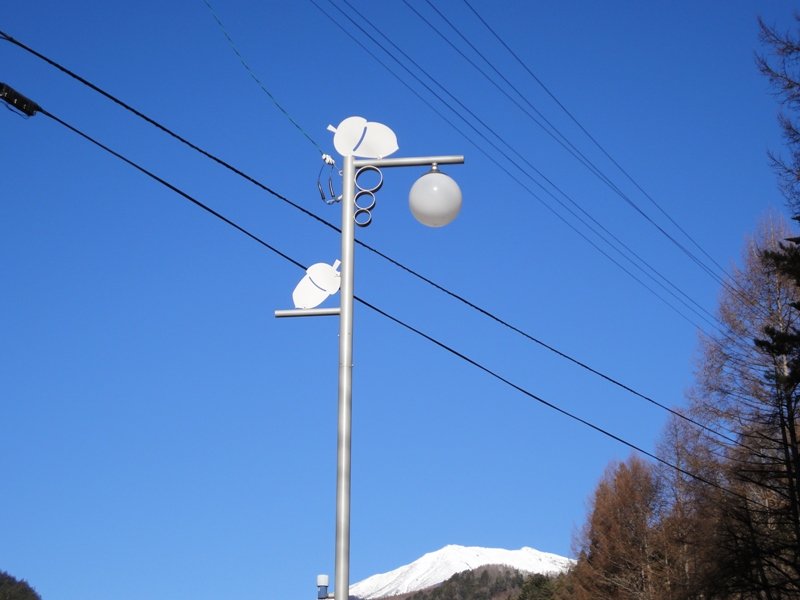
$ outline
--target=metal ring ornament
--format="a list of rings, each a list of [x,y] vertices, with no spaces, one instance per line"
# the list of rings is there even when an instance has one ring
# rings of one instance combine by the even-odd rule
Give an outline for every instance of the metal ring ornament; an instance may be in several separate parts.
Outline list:
[[[357,209],[354,213],[354,222],[357,226],[361,227],[365,227],[369,225],[372,220],[372,216],[371,212],[367,209]]]
[[[376,203],[376,197],[374,191],[360,191],[356,193],[354,200],[355,208],[356,210],[369,211],[375,207]],[[370,196],[371,200],[367,205],[361,205],[359,202],[359,198],[362,196],[366,196]]]
[[[375,194],[382,186],[384,181],[382,172],[375,166],[368,165],[360,168],[356,173],[355,178],[355,185],[358,191],[355,195],[354,202],[355,207],[354,218],[354,223],[360,227],[366,227],[371,223],[372,219],[371,211],[373,210],[377,202]],[[373,171],[377,173],[379,177],[377,183],[371,187],[362,187],[358,181],[358,177],[366,171]],[[369,195],[372,200],[365,205],[359,204],[359,197]]]

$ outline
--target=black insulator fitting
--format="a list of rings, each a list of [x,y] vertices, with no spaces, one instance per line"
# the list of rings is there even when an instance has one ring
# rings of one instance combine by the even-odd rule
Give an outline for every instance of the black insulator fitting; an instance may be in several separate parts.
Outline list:
[[[28,116],[34,116],[37,112],[41,110],[40,106],[31,100],[4,83],[0,82],[0,99],[2,99],[10,105]]]

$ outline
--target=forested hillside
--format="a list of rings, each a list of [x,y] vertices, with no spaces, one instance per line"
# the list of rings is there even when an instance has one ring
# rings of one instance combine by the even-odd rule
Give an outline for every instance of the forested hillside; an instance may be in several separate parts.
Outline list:
[[[523,573],[517,570],[500,566],[486,566],[476,569],[459,573],[443,583],[429,589],[394,597],[390,600],[547,600],[552,598],[555,576]]]

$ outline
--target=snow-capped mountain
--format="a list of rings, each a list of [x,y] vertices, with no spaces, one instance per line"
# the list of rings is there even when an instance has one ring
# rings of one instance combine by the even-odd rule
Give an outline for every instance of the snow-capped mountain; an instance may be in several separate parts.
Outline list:
[[[386,573],[374,575],[355,584],[350,587],[350,595],[366,600],[370,600],[402,594],[419,590],[444,582],[457,573],[478,568],[485,565],[504,565],[524,572],[545,574],[562,572],[571,566],[572,560],[558,555],[541,552],[529,547],[513,550],[449,545],[439,550],[426,554],[412,563]]]

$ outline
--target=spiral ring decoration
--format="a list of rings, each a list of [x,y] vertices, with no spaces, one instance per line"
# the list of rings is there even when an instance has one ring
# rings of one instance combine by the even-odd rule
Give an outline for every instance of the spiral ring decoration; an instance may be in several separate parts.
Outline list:
[[[369,165],[359,168],[355,175],[355,185],[357,189],[354,200],[355,207],[354,216],[354,221],[357,226],[362,227],[368,226],[372,220],[372,211],[376,205],[376,193],[382,186],[384,181],[383,174],[380,169],[374,166]],[[378,181],[372,187],[363,187],[359,184],[358,177],[368,171],[374,171],[378,176]],[[369,196],[370,200],[365,204],[359,204],[359,198],[363,196]]]

